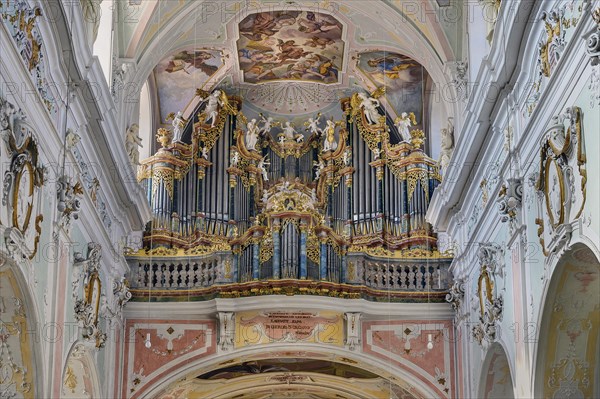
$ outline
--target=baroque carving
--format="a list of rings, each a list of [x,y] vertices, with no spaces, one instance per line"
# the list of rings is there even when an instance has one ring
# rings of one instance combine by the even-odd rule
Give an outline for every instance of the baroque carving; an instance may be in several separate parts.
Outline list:
[[[102,286],[99,275],[101,254],[101,246],[95,243],[90,242],[85,256],[77,251],[74,255],[73,288],[72,294],[75,302],[74,308],[75,318],[80,328],[84,340],[93,344],[98,348],[104,347],[106,339],[106,334],[100,330],[99,323],[100,309],[102,290]]]
[[[554,8],[548,11],[543,12],[540,20],[545,26],[538,43],[538,51],[536,69],[536,75],[529,94],[525,111],[526,115],[531,116],[540,99],[544,84],[552,74],[562,55],[568,40],[567,32],[574,29],[580,21],[583,11],[583,2],[577,7],[573,7],[573,3],[569,3],[564,1],[558,1],[550,4],[555,4]]]
[[[4,21],[10,34],[15,42],[18,51],[24,62],[34,84],[46,108],[50,113],[54,113],[57,109],[56,104],[58,103],[49,91],[49,86],[46,79],[45,62],[45,54],[41,51],[44,45],[37,22],[42,15],[41,9],[38,7],[33,8],[24,0],[15,0],[0,3],[0,19]]]
[[[8,169],[4,173],[3,180],[2,197],[1,201],[4,208],[0,213],[0,222],[8,228],[4,232],[5,242],[9,251],[25,258],[32,259],[36,254],[41,232],[42,213],[38,214],[39,208],[39,203],[37,199],[44,184],[44,176],[45,170],[39,161],[38,147],[32,132],[23,123],[26,119],[22,111],[0,96],[0,154],[9,158]]]
[[[468,64],[463,61],[457,61],[449,64],[450,69],[453,76],[451,83],[455,88],[458,101],[466,101],[469,95],[468,84],[468,78],[467,74],[468,70]]]
[[[446,302],[450,303],[455,311],[458,312],[463,302],[464,297],[465,293],[465,282],[461,279],[457,279],[450,288],[449,292],[445,298]]]
[[[509,178],[502,185],[497,200],[500,216],[500,220],[504,223],[508,222],[511,230],[513,232],[517,221],[517,217],[521,206],[523,194],[523,186],[521,178]]]
[[[589,88],[591,93],[591,97],[590,104],[592,108],[600,104],[600,7],[599,7],[592,11],[592,15],[597,25],[593,30],[583,37],[586,41],[586,50],[590,58],[590,63],[592,67],[592,75],[590,78]]]
[[[540,170],[536,186],[539,196],[540,216],[535,220],[538,227],[538,235],[545,256],[562,248],[570,241],[571,229],[570,222],[581,217],[586,201],[587,173],[586,168],[586,156],[582,124],[582,113],[579,107],[569,107],[563,113],[552,118],[551,125],[547,130],[540,149]]]
[[[504,278],[503,263],[501,260],[503,252],[497,244],[489,243],[481,244],[477,254],[480,266],[480,272],[477,282],[477,299],[479,303],[479,323],[471,329],[474,337],[480,345],[485,346],[497,339],[497,334],[498,322],[502,320],[503,308],[503,298],[500,294],[497,286],[500,278]]]

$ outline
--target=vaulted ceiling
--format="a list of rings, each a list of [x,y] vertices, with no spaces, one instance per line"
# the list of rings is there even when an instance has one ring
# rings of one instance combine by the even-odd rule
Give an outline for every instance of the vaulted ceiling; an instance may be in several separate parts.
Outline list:
[[[136,81],[140,86],[150,78],[156,113],[156,124],[164,123],[166,115],[193,106],[192,100],[197,87],[209,91],[218,86],[244,98],[244,112],[254,117],[261,113],[287,118],[297,125],[318,112],[341,118],[339,99],[357,90],[373,91],[385,85],[387,90],[382,102],[392,117],[406,111],[424,117],[423,92],[433,84],[443,86],[451,80],[444,73],[444,63],[460,58],[462,39],[462,0],[376,1],[265,2],[249,1],[206,2],[202,1],[130,1],[118,8],[118,50],[121,58],[130,60],[136,64]]]

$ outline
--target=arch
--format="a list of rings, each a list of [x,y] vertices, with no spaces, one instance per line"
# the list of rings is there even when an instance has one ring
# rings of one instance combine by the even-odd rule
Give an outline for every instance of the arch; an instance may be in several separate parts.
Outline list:
[[[0,385],[0,392],[9,396],[13,395],[25,398],[43,397],[45,392],[43,388],[43,379],[40,343],[43,339],[35,334],[40,332],[34,297],[26,280],[19,266],[13,262],[11,258],[0,252],[0,306],[3,318],[0,328],[3,338],[0,344],[0,370],[2,370],[2,377]]]
[[[180,364],[160,378],[153,381],[150,385],[138,387],[139,398],[151,398],[157,396],[174,383],[188,377],[194,378],[208,371],[220,368],[225,364],[229,365],[236,364],[251,360],[262,360],[285,357],[300,356],[304,359],[326,359],[352,365],[377,375],[387,381],[386,385],[391,384],[403,390],[413,390],[417,398],[439,397],[440,394],[418,376],[410,373],[387,362],[364,354],[351,352],[345,349],[312,344],[269,344],[240,349],[227,354],[214,356],[210,358],[201,358],[192,362]]]
[[[557,260],[548,284],[540,315],[539,331],[543,332],[539,336],[536,352],[534,374],[534,392],[536,397],[563,398],[597,397],[600,393],[599,380],[600,318],[597,310],[600,305],[600,263],[592,248],[582,243],[576,243]]]
[[[477,397],[485,399],[502,398],[514,398],[514,387],[510,364],[506,351],[500,343],[494,343],[489,348],[484,359],[481,370],[482,370],[479,382],[479,388]]]
[[[88,344],[80,342],[75,342],[70,349],[62,374],[62,398],[102,398],[107,396],[102,394],[102,390],[99,381],[96,363],[91,352],[96,349]]]

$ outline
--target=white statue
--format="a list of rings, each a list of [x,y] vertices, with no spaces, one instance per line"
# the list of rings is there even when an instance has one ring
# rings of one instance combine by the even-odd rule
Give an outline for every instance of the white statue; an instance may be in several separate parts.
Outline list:
[[[209,156],[208,151],[209,151],[207,147],[203,147],[201,151],[202,151],[202,152],[201,156],[206,159],[208,160]]]
[[[343,158],[343,164],[346,166],[348,166],[350,162],[350,157],[351,155],[349,150],[347,149],[348,150],[344,151]]]
[[[317,196],[316,190],[314,187],[311,191],[311,199],[315,204],[318,201]]]
[[[260,131],[261,134],[265,134],[269,133],[271,129],[274,124],[273,122],[273,118],[269,116],[270,117],[266,118],[261,114],[261,119],[263,123],[263,125]]]
[[[311,134],[312,135],[319,135],[323,133],[323,131],[318,125],[320,117],[320,113],[315,120],[312,117],[308,119],[308,121],[304,123],[307,127]]]
[[[258,164],[258,168],[259,168],[262,174],[264,182],[269,180],[268,177],[267,173],[266,166],[270,165],[270,162],[267,162],[267,156],[265,156]]]
[[[264,205],[266,205],[268,201],[268,191],[265,189],[263,189],[262,201]]]
[[[412,125],[416,125],[416,121],[414,113],[411,112],[410,114],[404,112],[394,120],[394,124],[398,130],[401,136],[404,141],[410,141],[410,135],[409,130]]]
[[[379,118],[381,115],[377,109],[380,105],[380,102],[376,99],[372,97],[368,97],[365,93],[359,93],[358,96],[361,100],[360,106],[363,110],[369,124],[373,125],[379,123]]]
[[[221,98],[221,90],[216,90],[210,94],[206,99],[200,98],[200,101],[209,101],[204,109],[205,119],[204,123],[208,123],[209,119],[211,122],[211,128],[214,127],[218,119],[218,107],[219,105],[223,106],[224,104]]]
[[[323,152],[333,151],[337,148],[337,144],[335,141],[335,122],[331,120],[326,120],[327,125],[323,131],[325,138],[323,148]]]
[[[314,161],[313,164],[315,167],[315,180],[319,179],[322,171],[325,167],[325,166],[322,159],[320,159],[319,162]]]
[[[294,128],[289,121],[286,121],[285,123],[285,127],[283,128],[283,132],[287,140],[294,140],[296,137],[297,133]]]
[[[78,144],[81,139],[81,137],[70,129],[67,129],[67,132],[65,140],[66,144],[66,150],[70,150]],[[136,125],[132,125],[132,127],[134,126],[138,126]]]
[[[126,133],[125,144],[125,148],[130,160],[133,165],[139,165],[139,148],[137,147],[142,147],[142,141],[139,135],[139,126],[136,124],[132,124],[129,128]]]
[[[451,124],[446,128],[441,129],[441,144],[440,161],[439,161],[441,169],[444,171],[446,170],[450,162],[454,149],[454,136],[453,138],[454,129]]]
[[[236,151],[234,151],[232,156],[231,159],[231,166],[236,168],[239,162],[239,153]]]
[[[256,125],[256,119],[253,119],[247,123],[246,140],[245,145],[246,143],[246,149],[249,150],[256,150],[256,146],[258,139],[259,130],[257,126]]]
[[[381,150],[379,148],[375,148],[372,152],[373,152],[373,158],[374,160],[378,160],[380,156]]]
[[[170,116],[172,119],[173,133],[173,137],[172,141],[173,143],[181,141],[181,136],[183,132],[183,128],[184,128],[187,121],[183,116],[182,112],[180,111],[179,111],[175,114],[171,114]]]
[[[278,140],[281,145],[283,145],[284,144],[286,139],[285,135],[281,134],[280,133]]]

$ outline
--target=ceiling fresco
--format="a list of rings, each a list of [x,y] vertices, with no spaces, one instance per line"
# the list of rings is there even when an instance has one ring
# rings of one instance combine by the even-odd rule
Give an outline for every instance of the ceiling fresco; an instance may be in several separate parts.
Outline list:
[[[194,98],[196,88],[201,88],[223,65],[222,55],[221,51],[214,50],[195,49],[191,47],[180,51],[164,59],[155,67],[154,72],[158,94],[161,121],[164,123],[169,113],[184,110],[190,101]]]
[[[372,51],[359,54],[357,65],[358,69],[377,87],[386,87],[385,97],[395,113],[399,115],[404,112],[408,113],[414,112],[419,128],[422,123],[423,115],[423,89],[428,75],[424,67],[412,59],[402,54],[382,51]]]
[[[239,25],[239,38],[237,42],[239,65],[245,83],[259,83],[282,80],[291,80],[329,84],[339,82],[339,75],[343,63],[344,43],[342,39],[342,24],[330,15],[309,11],[275,11],[252,14],[243,19]]]

